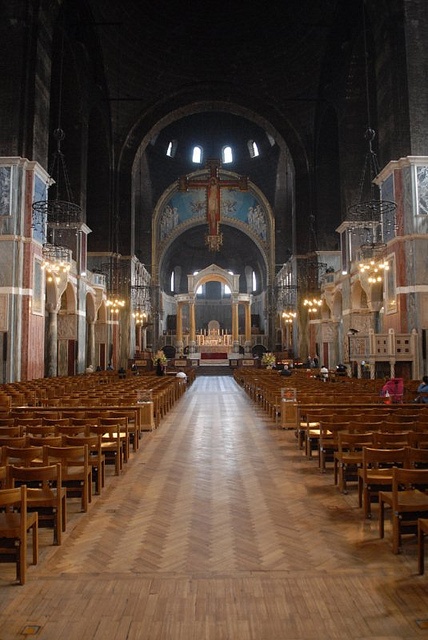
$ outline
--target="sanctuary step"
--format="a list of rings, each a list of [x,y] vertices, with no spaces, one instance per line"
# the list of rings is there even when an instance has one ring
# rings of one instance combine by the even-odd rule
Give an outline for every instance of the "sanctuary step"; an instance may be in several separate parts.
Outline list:
[[[195,372],[197,377],[202,376],[233,376],[233,369],[228,366],[220,365],[216,361],[216,364],[205,366],[200,366],[196,368]]]

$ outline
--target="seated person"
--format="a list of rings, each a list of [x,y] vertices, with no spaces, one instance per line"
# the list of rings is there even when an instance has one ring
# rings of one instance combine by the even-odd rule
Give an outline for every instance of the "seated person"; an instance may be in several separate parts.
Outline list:
[[[292,373],[289,368],[287,364],[285,364],[281,372],[280,370],[280,375],[285,376],[291,376],[292,374]]]
[[[186,373],[182,370],[181,369],[177,372],[176,377],[181,379],[184,381],[182,382],[187,382],[187,377]]]
[[[427,403],[428,405],[428,376],[427,375],[423,376],[422,381],[418,387],[417,390],[418,394],[427,394],[425,395],[419,395],[417,401],[418,402],[423,403]]]
[[[402,378],[391,378],[385,382],[381,390],[381,396],[388,398],[390,398],[392,403],[401,403],[403,398],[404,388],[404,382]]]
[[[320,372],[320,376],[321,380],[325,382],[328,380],[329,374],[328,368],[325,365],[321,367]]]

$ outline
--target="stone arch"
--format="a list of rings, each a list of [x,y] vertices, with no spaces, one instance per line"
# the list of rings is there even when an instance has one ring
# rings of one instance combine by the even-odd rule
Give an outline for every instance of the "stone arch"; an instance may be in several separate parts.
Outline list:
[[[171,185],[162,195],[158,201],[154,211],[152,223],[152,274],[161,274],[168,250],[177,239],[188,230],[206,224],[205,210],[188,214],[189,204],[185,199],[189,197],[189,192],[180,193],[178,181]],[[242,232],[253,242],[260,254],[264,270],[263,279],[268,286],[274,274],[275,254],[275,224],[272,210],[267,199],[257,186],[249,182],[247,194],[252,201],[259,204],[262,209],[266,227],[261,230],[255,225],[250,225],[245,215],[245,208],[248,203],[244,203],[239,216],[222,215],[220,226],[230,226]],[[187,174],[190,179],[208,176],[207,168]],[[223,178],[239,178],[238,174],[221,169],[218,174]],[[163,222],[167,210],[170,218],[165,226]]]
[[[367,295],[360,281],[356,281],[352,286],[351,291],[351,302],[353,310],[362,309],[367,309],[368,307]]]
[[[68,282],[61,296],[59,313],[58,314],[58,375],[62,376],[75,375],[77,366],[78,341],[77,304],[77,297],[75,288],[72,283]]]

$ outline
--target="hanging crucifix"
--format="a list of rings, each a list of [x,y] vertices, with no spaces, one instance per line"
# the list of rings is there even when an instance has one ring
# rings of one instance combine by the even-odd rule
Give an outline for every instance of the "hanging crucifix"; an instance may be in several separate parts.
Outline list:
[[[208,232],[206,236],[206,243],[211,251],[218,251],[222,244],[222,235],[219,228],[221,215],[221,188],[238,188],[242,191],[246,191],[248,187],[247,177],[242,176],[237,179],[227,179],[221,180],[219,177],[219,171],[221,164],[218,159],[207,160],[206,167],[209,171],[209,175],[207,179],[197,180],[189,180],[186,176],[182,176],[179,180],[179,191],[187,191],[192,188],[197,188],[206,187],[206,193],[207,207],[206,211],[208,226]]]

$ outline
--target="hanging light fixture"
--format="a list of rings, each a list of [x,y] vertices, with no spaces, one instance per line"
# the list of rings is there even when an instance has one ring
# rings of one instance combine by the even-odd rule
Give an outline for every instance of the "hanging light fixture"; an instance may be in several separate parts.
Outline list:
[[[64,29],[63,29],[60,58],[58,107],[57,126],[52,135],[56,141],[56,145],[51,164],[48,171],[50,176],[48,195],[46,199],[34,202],[32,206],[34,213],[44,219],[48,225],[48,229],[53,229],[56,227],[65,228],[77,226],[82,222],[82,209],[74,200],[67,169],[64,155],[61,149],[61,144],[65,138],[65,133],[61,126],[62,108],[63,74],[64,56]]]
[[[379,189],[374,180],[381,170],[373,146],[377,134],[371,124],[371,114],[368,61],[369,59],[367,42],[366,23],[364,0],[361,3],[362,9],[363,45],[367,119],[367,125],[364,136],[368,146],[359,186],[359,201],[348,208],[347,220],[352,223],[352,228],[372,229],[371,243],[375,244],[379,241],[380,225],[383,221],[393,219],[397,203],[381,199]]]

